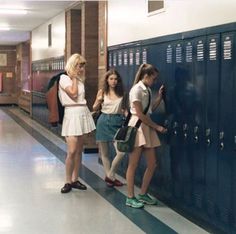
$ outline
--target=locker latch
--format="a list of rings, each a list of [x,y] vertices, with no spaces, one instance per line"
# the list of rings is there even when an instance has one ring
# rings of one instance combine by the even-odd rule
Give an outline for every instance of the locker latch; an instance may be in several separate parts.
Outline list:
[[[200,127],[196,126],[194,128],[194,139],[195,143],[198,143],[199,138],[198,135],[199,128]]]
[[[186,140],[187,136],[187,133],[188,125],[185,123],[183,126],[184,137]]]
[[[219,135],[220,143],[220,150],[223,150],[224,148],[224,142],[223,141],[224,137],[224,133],[222,130]]]
[[[211,131],[209,127],[207,130],[206,128],[206,142],[207,146],[210,146],[211,142],[210,137]]]
[[[174,132],[173,132],[175,136],[177,135],[177,131],[178,123],[176,122],[174,122],[173,127]]]

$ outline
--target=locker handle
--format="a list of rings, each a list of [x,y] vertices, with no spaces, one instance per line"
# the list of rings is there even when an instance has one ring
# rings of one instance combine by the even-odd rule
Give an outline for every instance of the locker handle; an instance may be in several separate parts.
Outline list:
[[[198,143],[198,139],[199,139],[197,135],[195,135],[194,138],[195,143]]]
[[[168,128],[169,124],[169,122],[170,121],[166,120],[164,122],[164,127],[167,128]]]
[[[211,142],[209,138],[206,140],[207,146],[210,146]]]
[[[187,133],[185,131],[184,136],[185,140],[187,137]]]
[[[220,150],[223,150],[224,148],[224,143],[222,141],[220,144]]]

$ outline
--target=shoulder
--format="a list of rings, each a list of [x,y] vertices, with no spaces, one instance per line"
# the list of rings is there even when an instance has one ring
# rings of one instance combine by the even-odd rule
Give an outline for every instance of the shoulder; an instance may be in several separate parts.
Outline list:
[[[60,77],[60,79],[70,79],[70,77],[66,74],[61,74]]]
[[[65,74],[61,74],[60,77],[60,83],[65,82],[71,82],[71,80],[69,76]]]
[[[142,92],[143,90],[141,86],[137,84],[136,84],[131,88],[130,92],[134,93],[135,92]]]
[[[103,89],[99,89],[97,95],[99,96],[104,94],[104,93]]]

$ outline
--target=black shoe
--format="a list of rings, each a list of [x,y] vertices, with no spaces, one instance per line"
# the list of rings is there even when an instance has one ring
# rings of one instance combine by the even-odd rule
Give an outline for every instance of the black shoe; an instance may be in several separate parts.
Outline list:
[[[77,189],[83,190],[87,190],[87,187],[79,181],[74,181],[76,182],[72,182],[71,187]]]
[[[72,187],[70,183],[66,183],[62,189],[61,187],[61,193],[67,193],[71,191]]]

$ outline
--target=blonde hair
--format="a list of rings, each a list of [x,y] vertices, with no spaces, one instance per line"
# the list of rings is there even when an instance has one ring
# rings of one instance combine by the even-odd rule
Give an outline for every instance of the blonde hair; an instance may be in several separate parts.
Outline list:
[[[158,74],[159,72],[159,71],[154,65],[150,64],[141,64],[136,74],[135,79],[133,85],[137,84],[140,80],[142,80],[145,75],[151,76],[150,75]]]
[[[76,53],[72,55],[71,55],[69,59],[68,58],[65,68],[66,73],[67,71],[68,76],[72,78],[73,77],[74,79],[74,77],[82,81],[83,83],[85,79],[85,77],[83,76],[79,76],[78,73],[77,65],[79,64],[84,65],[86,64],[86,62],[85,58],[81,55],[77,53]]]

